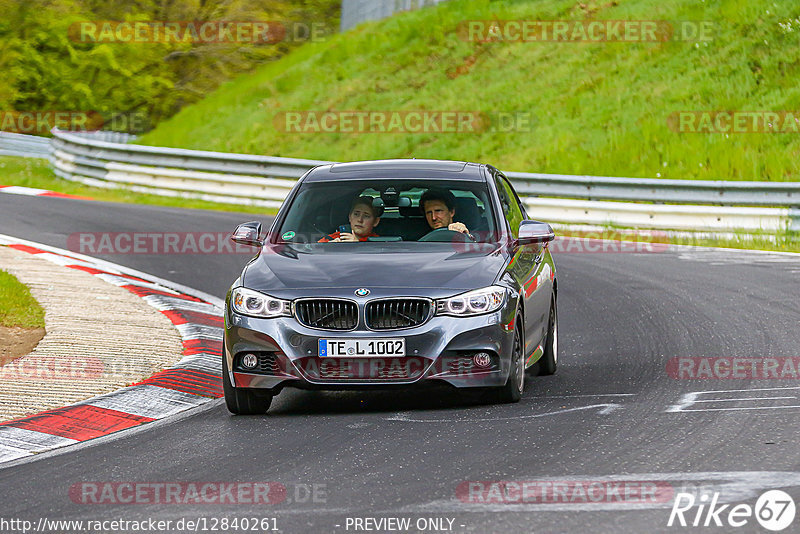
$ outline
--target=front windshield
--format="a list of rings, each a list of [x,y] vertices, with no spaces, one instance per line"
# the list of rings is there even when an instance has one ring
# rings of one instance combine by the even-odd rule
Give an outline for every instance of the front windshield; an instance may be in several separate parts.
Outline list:
[[[495,242],[495,218],[486,184],[481,182],[408,179],[361,179],[304,183],[293,200],[278,230],[277,237],[279,242],[332,244],[340,242],[450,242],[454,241],[475,242]]]

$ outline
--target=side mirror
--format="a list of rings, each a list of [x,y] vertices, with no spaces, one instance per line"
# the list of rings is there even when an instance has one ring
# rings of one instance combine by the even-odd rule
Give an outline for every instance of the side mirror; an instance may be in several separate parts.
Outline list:
[[[231,237],[231,240],[239,244],[257,247],[261,247],[264,245],[264,241],[260,237],[262,226],[260,222],[249,222],[238,225]]]
[[[520,222],[518,236],[518,244],[525,245],[539,243],[544,243],[552,241],[555,237],[554,231],[549,224],[543,222],[528,220],[524,220]]]

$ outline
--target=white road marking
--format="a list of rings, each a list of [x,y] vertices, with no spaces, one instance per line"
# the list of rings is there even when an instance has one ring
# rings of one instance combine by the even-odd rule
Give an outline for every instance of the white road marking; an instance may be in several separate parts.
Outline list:
[[[438,419],[420,419],[412,418],[410,412],[400,412],[383,420],[392,421],[419,423],[463,423],[495,421],[529,419],[547,417],[565,413],[580,411],[584,410],[599,409],[598,415],[607,415],[622,407],[618,404],[611,403],[609,404],[595,404],[586,406],[557,410],[539,414],[525,415],[510,417],[474,418]]]
[[[795,399],[798,397],[791,396],[787,397],[762,397],[744,398],[722,399],[715,399],[695,400],[694,403],[701,403],[724,402],[751,401],[763,400],[780,399]]]
[[[45,252],[36,254],[36,257],[43,259],[60,266],[78,266],[99,269],[99,268],[96,264],[48,252]]]
[[[222,361],[219,354],[199,353],[182,358],[177,364],[170,367],[170,369],[192,369],[217,374],[221,376],[222,368]]]
[[[586,394],[564,395],[554,395],[538,396],[526,397],[528,398],[537,399],[560,398],[573,398],[594,397],[617,396],[635,396],[635,394],[629,393],[611,393],[609,394]]]
[[[184,340],[201,339],[220,341],[223,339],[223,329],[219,327],[189,323],[177,325],[175,326]]]
[[[758,406],[727,408],[701,408],[687,409],[692,406],[701,403],[738,401],[743,402],[773,401],[780,400],[794,399],[798,398],[794,396],[786,397],[752,397],[726,398],[721,395],[732,393],[742,393],[773,392],[771,391],[782,392],[788,390],[798,390],[800,387],[778,387],[774,388],[761,388],[729,390],[698,391],[686,393],[682,395],[677,404],[670,406],[666,411],[667,413],[686,412],[711,411],[755,410],[772,409],[800,408],[800,405],[785,405],[777,404],[773,406]],[[721,398],[699,398],[704,395],[715,395]]]
[[[738,411],[761,410],[788,409],[791,408],[800,408],[800,405],[783,405],[784,406],[748,407],[720,408],[706,409],[680,410],[683,412],[710,411]]]
[[[157,295],[148,295],[142,299],[149,304],[160,311],[177,310],[188,310],[215,316],[222,316],[222,310],[213,304],[198,302],[180,298]]]
[[[778,253],[770,251],[755,251],[715,249],[696,250],[683,252],[678,254],[679,259],[687,261],[694,261],[708,263],[715,265],[746,265],[769,264],[797,264],[800,260],[800,255],[793,253]]]
[[[0,445],[10,447],[31,451],[39,451],[71,444],[77,443],[77,440],[67,438],[36,431],[19,428],[11,426],[2,426],[0,429]]]
[[[40,432],[9,426],[0,426],[0,463],[10,461],[67,445],[78,443],[78,441],[71,439]]]
[[[48,190],[27,187],[21,186],[7,186],[0,189],[3,193],[18,194],[18,195],[35,196],[39,195],[43,193],[48,193]]]
[[[0,463],[2,463],[14,460],[28,456],[33,456],[33,452],[28,451],[12,447],[5,445],[0,445]]]
[[[117,276],[108,274],[98,274],[97,277],[118,287],[131,286],[143,287],[177,295],[179,295],[179,292],[160,284],[141,281],[121,276]]]

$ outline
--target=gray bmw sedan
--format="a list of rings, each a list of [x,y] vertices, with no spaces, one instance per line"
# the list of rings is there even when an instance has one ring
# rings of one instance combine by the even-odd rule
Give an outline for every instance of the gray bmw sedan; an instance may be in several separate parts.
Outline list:
[[[223,383],[227,408],[234,414],[266,413],[273,397],[286,387],[311,389],[404,388],[437,382],[459,388],[487,388],[502,402],[517,402],[522,395],[526,373],[553,374],[557,365],[557,276],[548,245],[555,237],[550,225],[530,219],[508,179],[492,166],[472,163],[428,160],[388,160],[325,165],[314,168],[298,179],[265,236],[258,221],[238,226],[231,239],[260,249],[231,287],[226,297],[223,354]]]

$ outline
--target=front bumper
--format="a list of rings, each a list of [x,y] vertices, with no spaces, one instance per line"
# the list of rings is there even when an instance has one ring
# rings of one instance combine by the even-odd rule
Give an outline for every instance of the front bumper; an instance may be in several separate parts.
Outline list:
[[[420,326],[386,331],[355,330],[351,331],[325,331],[305,327],[293,317],[265,319],[239,315],[228,308],[226,313],[224,353],[234,387],[266,389],[276,393],[285,387],[308,389],[351,389],[416,386],[438,382],[461,388],[503,386],[509,375],[516,302],[511,301],[495,313],[472,317],[435,316]],[[401,337],[406,340],[406,357],[342,358],[318,357],[319,339],[379,339]],[[241,364],[241,356],[248,353],[256,354],[260,360],[257,370],[245,370]],[[476,366],[471,357],[479,351],[492,355],[490,366],[485,367]]]

